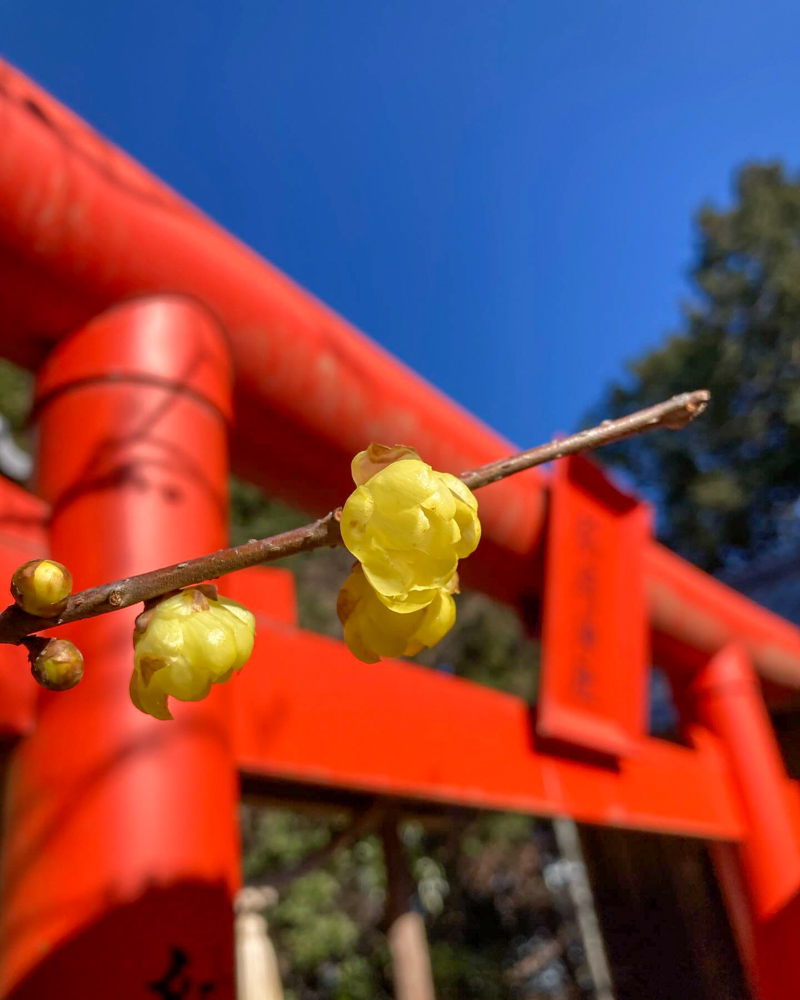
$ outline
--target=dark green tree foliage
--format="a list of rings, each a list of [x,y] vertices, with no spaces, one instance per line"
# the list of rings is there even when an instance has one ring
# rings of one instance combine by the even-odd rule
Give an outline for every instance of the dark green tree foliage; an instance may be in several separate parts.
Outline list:
[[[0,359],[0,412],[8,421],[10,427],[16,432],[21,432],[31,408],[33,388],[33,379],[30,374],[12,363],[4,359]]]
[[[412,821],[403,825],[402,836],[419,890],[419,904],[425,913],[438,1000],[580,1000],[593,995],[563,873],[548,824],[529,817],[500,814],[453,813],[429,831]],[[380,840],[370,835],[336,854],[324,867],[297,880],[266,915],[278,954],[287,1000],[392,1000],[391,968],[384,924],[385,877]],[[323,823],[297,813],[243,807],[242,820],[246,878],[290,869],[327,842],[331,830],[341,826],[344,819]]]
[[[736,176],[734,205],[725,210],[703,206],[696,219],[697,242],[691,276],[695,297],[683,307],[682,327],[660,347],[629,365],[630,379],[611,386],[591,417],[618,416],[685,390],[704,387],[712,391],[712,404],[702,418],[681,432],[633,438],[603,453],[603,457],[623,467],[659,507],[661,537],[675,550],[710,571],[727,568],[770,549],[796,545],[800,539],[796,508],[800,483],[800,175],[789,176],[779,164],[745,166]]]
[[[8,361],[0,357],[0,414],[6,423],[6,433],[10,432],[17,445],[24,450],[29,452],[31,447],[30,436],[27,426],[27,419],[31,409],[33,394],[33,378],[31,374]]]

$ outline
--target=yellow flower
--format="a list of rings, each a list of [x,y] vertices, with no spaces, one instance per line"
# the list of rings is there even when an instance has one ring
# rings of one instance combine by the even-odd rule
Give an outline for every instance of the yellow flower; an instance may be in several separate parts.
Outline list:
[[[450,474],[436,472],[411,449],[400,446],[393,448],[373,444],[354,458],[352,468],[357,488],[344,504],[340,528],[345,545],[363,566],[364,574],[384,604],[396,612],[413,613],[429,605],[449,582],[456,571],[458,560],[471,554],[478,545],[481,531],[476,498],[465,484]]]
[[[216,594],[216,588],[203,586],[184,590],[165,599],[138,617],[134,636],[134,668],[130,686],[131,701],[140,711],[162,720],[173,719],[167,704],[168,695],[183,701],[196,701],[207,697],[212,684],[224,682],[249,659],[253,647],[255,634],[255,617],[240,604]]]
[[[447,586],[439,589],[436,595],[426,608],[409,613],[398,614],[382,603],[366,578],[360,564],[356,563],[340,591],[337,603],[337,612],[344,627],[344,640],[353,655],[364,662],[375,663],[383,656],[413,655],[425,647],[434,646],[451,629],[455,621],[456,609],[452,593],[457,590],[457,575],[453,576]]]
[[[25,563],[16,570],[12,578],[11,592],[17,604],[25,611],[39,617],[57,617],[63,610],[72,588],[72,576],[68,569],[60,563],[50,559],[33,559]]]

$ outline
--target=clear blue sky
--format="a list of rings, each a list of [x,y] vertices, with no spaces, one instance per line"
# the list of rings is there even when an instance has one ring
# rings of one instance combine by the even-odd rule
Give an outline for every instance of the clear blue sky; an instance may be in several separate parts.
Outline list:
[[[800,5],[794,2],[575,0],[571,3],[450,0],[402,3],[244,0],[0,0],[0,51],[249,244],[453,396],[523,446],[573,426],[626,361],[656,343],[675,322],[692,248],[691,216],[702,199],[725,200],[733,168],[747,158],[781,157],[790,167],[800,167]]]

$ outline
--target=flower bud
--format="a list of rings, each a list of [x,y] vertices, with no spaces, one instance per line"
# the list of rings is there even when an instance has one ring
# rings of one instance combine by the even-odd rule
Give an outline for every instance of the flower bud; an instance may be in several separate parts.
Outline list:
[[[38,617],[55,618],[62,612],[72,588],[72,576],[68,569],[60,563],[50,559],[34,559],[25,563],[16,570],[12,578],[11,592],[18,606],[23,610]]]
[[[356,563],[340,591],[337,603],[337,612],[344,627],[344,640],[353,655],[364,662],[375,663],[383,656],[414,655],[424,647],[431,647],[440,641],[455,623],[456,609],[452,593],[457,591],[458,582],[457,575],[453,575],[446,588],[440,588],[433,600],[423,609],[407,613],[400,613],[389,608],[381,601],[367,579],[360,564]]]
[[[141,711],[163,721],[172,719],[167,700],[168,695],[184,701],[201,700],[207,696],[213,684],[225,682],[248,661],[253,648],[255,633],[255,618],[249,611],[237,602],[218,596],[215,587],[204,586],[189,588],[172,595],[149,607],[137,618],[134,634],[134,668],[130,685],[131,701]]]
[[[67,640],[36,637],[27,641],[32,676],[42,686],[52,691],[66,691],[77,685],[83,677],[84,663],[82,654],[74,644]]]

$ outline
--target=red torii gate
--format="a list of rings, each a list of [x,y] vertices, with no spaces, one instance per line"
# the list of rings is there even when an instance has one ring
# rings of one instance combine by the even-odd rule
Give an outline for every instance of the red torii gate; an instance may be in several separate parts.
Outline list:
[[[464,581],[522,609],[544,594],[544,684],[538,718],[518,699],[401,663],[364,667],[339,643],[296,629],[291,576],[278,570],[248,571],[228,580],[227,592],[247,602],[260,619],[257,652],[240,678],[198,705],[177,706],[175,724],[160,724],[133,711],[127,697],[132,609],[68,627],[88,661],[84,683],[64,696],[33,690],[21,651],[2,646],[0,719],[7,736],[18,736],[7,782],[1,981],[8,997],[141,997],[157,987],[176,948],[187,956],[198,995],[232,995],[231,897],[239,878],[235,779],[275,795],[355,801],[378,794],[420,804],[446,803],[571,816],[587,822],[702,837],[713,843],[743,957],[757,996],[780,998],[800,977],[794,940],[800,895],[800,824],[796,784],[787,779],[755,679],[800,689],[800,631],[697,571],[647,538],[647,514],[581,461],[565,464],[552,485],[539,471],[526,472],[480,492],[483,544],[464,565]],[[37,498],[7,485],[2,493],[0,570],[49,551],[70,566],[79,589],[224,546],[228,452],[236,472],[316,514],[334,507],[347,495],[349,458],[369,440],[410,442],[436,467],[456,472],[498,458],[511,447],[185,203],[15,70],[0,63],[0,352],[37,371]],[[681,747],[646,737],[642,726],[649,638],[653,661],[670,673],[690,744]]]

